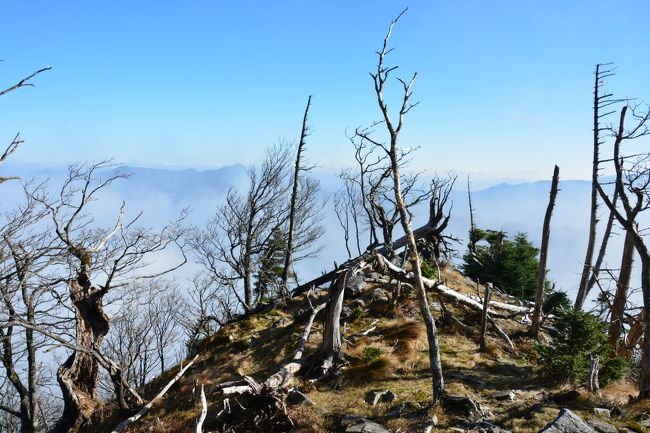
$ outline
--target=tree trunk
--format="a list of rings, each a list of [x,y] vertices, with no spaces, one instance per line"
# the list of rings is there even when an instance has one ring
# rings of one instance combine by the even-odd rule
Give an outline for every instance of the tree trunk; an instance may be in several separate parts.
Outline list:
[[[428,351],[432,376],[432,401],[435,403],[444,397],[444,380],[442,371],[436,325],[430,311],[422,276],[421,270],[420,259],[416,243],[416,238],[410,226],[410,218],[402,197],[396,144],[394,141],[397,138],[393,136],[393,140],[390,154],[393,183],[396,205],[400,214],[400,221],[405,234],[407,251],[415,281],[414,285],[420,309],[427,331]]]
[[[340,325],[340,318],[343,305],[345,289],[350,275],[353,271],[348,270],[337,278],[330,288],[330,294],[326,309],[322,343],[321,348],[322,362],[321,366],[322,370],[322,375],[328,373],[334,365],[343,359]]]
[[[482,352],[486,351],[486,345],[485,336],[487,328],[488,317],[488,313],[490,297],[490,289],[489,285],[486,285],[486,289],[485,291],[483,305],[483,309],[481,317],[480,345],[480,349]]]
[[[596,283],[600,272],[600,270],[606,254],[609,239],[610,239],[615,217],[613,212],[610,211],[608,219],[601,243],[598,255],[595,263],[592,269],[591,276],[588,282],[586,292],[588,294]],[[612,201],[615,207],[618,199],[618,193],[616,190]]]
[[[633,240],[630,234],[626,233],[619,275],[616,284],[616,291],[612,305],[609,330],[609,343],[615,353],[619,354],[621,348],[620,341],[623,330],[623,321],[633,263],[635,250]]]
[[[308,133],[308,128],[307,123],[309,110],[311,103],[312,95],[308,97],[307,105],[304,114],[299,144],[297,150],[294,171],[292,192],[290,204],[289,223],[289,229],[287,243],[287,247],[284,260],[284,267],[282,271],[281,284],[283,298],[289,298],[288,283],[289,270],[291,266],[292,259],[295,222],[296,206],[299,188],[299,176],[301,169],[301,159]]]
[[[648,255],[646,250],[645,256],[639,251],[641,257],[642,269],[641,279],[645,313],[643,318],[644,324],[644,335],[641,350],[641,367],[639,385],[640,391],[639,398],[650,398],[650,314],[647,313],[650,308],[650,255]]]
[[[53,430],[54,433],[64,433],[88,419],[97,403],[96,394],[96,388],[99,376],[99,361],[92,354],[76,350],[69,357],[58,369],[57,378],[63,395],[64,407],[62,416]],[[72,304],[75,312],[76,328],[76,339],[75,343],[78,347],[93,351],[101,347],[102,342],[109,329],[109,321],[103,309],[103,300],[104,292],[91,285],[89,279],[82,275],[76,280],[72,281],[69,285]]]
[[[544,292],[546,277],[546,271],[547,256],[550,234],[550,223],[555,202],[558,190],[559,176],[559,168],[556,164],[554,168],[549,200],[543,224],[542,238],[537,279],[537,288],[535,302],[535,306],[531,324],[530,333],[533,338],[537,338],[539,331],[541,320],[541,313],[544,296]]]
[[[598,203],[598,192],[597,188],[598,180],[599,154],[600,137],[599,112],[600,98],[599,93],[600,81],[601,77],[599,64],[597,64],[595,73],[593,109],[593,147],[592,170],[591,204],[590,213],[590,219],[588,243],[579,288],[574,307],[576,309],[581,309],[588,294],[587,287],[589,278],[592,268],[592,263],[596,238],[596,228],[598,221],[597,217]]]

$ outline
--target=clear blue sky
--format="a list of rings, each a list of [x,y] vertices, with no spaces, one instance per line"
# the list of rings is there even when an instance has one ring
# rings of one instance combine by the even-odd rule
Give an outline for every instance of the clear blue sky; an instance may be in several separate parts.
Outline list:
[[[0,98],[0,139],[7,141],[19,130],[27,142],[15,156],[15,161],[54,164],[109,157],[131,164],[212,167],[256,160],[264,146],[281,138],[296,138],[307,95],[314,94],[310,148],[312,160],[326,167],[340,167],[352,158],[344,130],[379,118],[368,74],[390,19],[408,4],[410,9],[396,29],[392,43],[396,50],[390,61],[400,65],[398,76],[419,72],[414,98],[421,103],[408,119],[403,145],[422,147],[414,161],[415,168],[477,172],[479,177],[548,178],[555,162],[561,166],[564,178],[587,177],[590,169],[592,72],[595,62],[615,61],[620,70],[610,87],[620,96],[634,96],[650,101],[648,20],[650,1],[306,1],[11,1],[1,1],[0,85],[12,84],[23,75],[47,64],[55,69],[37,78],[37,85]]]

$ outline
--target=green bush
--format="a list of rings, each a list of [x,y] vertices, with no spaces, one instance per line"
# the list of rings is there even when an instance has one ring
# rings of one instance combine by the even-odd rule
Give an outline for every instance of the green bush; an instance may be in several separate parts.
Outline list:
[[[599,355],[600,361],[599,382],[601,386],[620,380],[626,375],[627,364],[624,359],[612,356],[607,341],[607,324],[594,315],[580,310],[566,309],[560,309],[554,322],[555,331],[552,335],[552,343],[548,347],[537,343],[536,348],[543,371],[550,377],[561,380],[569,380],[584,384],[588,382],[591,355]]]
[[[365,346],[362,351],[362,358],[368,365],[380,358],[384,353],[382,349],[378,347],[372,346]]]
[[[538,262],[537,258],[538,250],[528,239],[526,233],[518,233],[513,240],[508,239],[507,235],[502,231],[474,229],[470,236],[474,246],[473,252],[471,242],[468,248],[468,252],[463,256],[462,270],[467,276],[475,280],[479,280],[483,283],[490,282],[506,292],[521,299],[532,300],[535,295],[537,282]]]
[[[433,266],[428,262],[424,260],[421,260],[421,272],[423,277],[430,279],[437,279],[438,277],[438,272],[437,268]]]

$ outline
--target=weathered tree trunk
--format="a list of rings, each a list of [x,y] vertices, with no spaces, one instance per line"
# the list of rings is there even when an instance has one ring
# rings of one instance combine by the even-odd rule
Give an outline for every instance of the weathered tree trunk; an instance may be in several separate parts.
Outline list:
[[[615,217],[613,212],[610,211],[608,219],[601,243],[597,259],[592,269],[591,276],[588,282],[586,292],[588,294],[596,283],[600,272],[600,270],[606,254],[609,239],[610,239]],[[616,190],[612,201],[614,206],[616,206],[618,195]]]
[[[549,201],[546,212],[543,225],[541,246],[537,280],[537,288],[535,302],[535,306],[530,331],[530,335],[536,339],[538,335],[541,321],[541,313],[544,297],[544,291],[547,271],[546,266],[548,249],[550,234],[550,223],[555,202],[558,190],[559,176],[559,167],[555,164],[551,187]]]
[[[621,348],[620,341],[623,330],[623,321],[625,309],[633,264],[635,248],[633,240],[629,233],[626,233],[619,274],[616,284],[616,290],[611,309],[609,332],[609,344],[617,355]]]
[[[64,433],[88,419],[97,403],[96,394],[96,389],[99,376],[99,361],[91,353],[75,350],[63,364],[58,368],[57,377],[63,396],[64,408],[62,416],[54,428],[53,433]],[[76,345],[91,352],[100,347],[109,329],[109,320],[103,309],[103,300],[104,292],[97,288],[92,286],[86,274],[82,272],[78,278],[69,283],[70,295],[75,314],[76,326]]]
[[[646,254],[642,255],[637,248],[641,257],[642,269],[641,279],[643,296],[645,313],[643,317],[644,326],[643,341],[641,348],[641,364],[639,386],[640,390],[639,397],[644,398],[650,397],[650,314],[647,313],[650,309],[650,255],[644,247]]]
[[[322,343],[321,348],[322,363],[321,366],[321,374],[327,374],[337,363],[343,359],[340,325],[340,320],[343,304],[345,290],[349,277],[353,271],[348,270],[337,278],[330,288],[330,294],[326,309]]]
[[[601,98],[599,92],[601,76],[600,69],[600,64],[596,65],[593,98],[593,147],[592,170],[592,179],[591,198],[590,217],[589,234],[587,247],[579,288],[574,307],[576,309],[581,309],[584,302],[587,296],[587,286],[592,267],[592,263],[596,238],[596,228],[598,221],[597,217],[598,203],[598,192],[597,188],[598,180],[599,155],[600,137],[600,119],[599,110]]]
[[[476,228],[474,218],[474,211],[472,203],[471,187],[469,174],[468,173],[467,183],[468,201],[469,205],[470,223],[469,243],[469,247],[473,253],[475,250],[475,230]]]
[[[490,297],[490,289],[488,284],[485,291],[483,305],[483,309],[481,317],[480,346],[480,351],[486,351],[486,342],[485,338],[487,327],[488,317],[488,313]]]
[[[295,222],[296,207],[299,189],[299,176],[302,169],[301,163],[301,159],[306,142],[306,138],[308,134],[308,127],[307,123],[309,110],[311,103],[312,96],[309,95],[303,119],[299,144],[298,145],[294,169],[292,192],[290,204],[289,223],[289,229],[287,241],[287,248],[285,253],[284,264],[281,279],[282,294],[284,298],[289,298],[288,283],[289,272],[291,265],[292,259]]]
[[[589,375],[588,390],[593,393],[600,391],[599,382],[599,378],[598,378],[600,366],[600,359],[599,355],[590,355],[590,368]]]

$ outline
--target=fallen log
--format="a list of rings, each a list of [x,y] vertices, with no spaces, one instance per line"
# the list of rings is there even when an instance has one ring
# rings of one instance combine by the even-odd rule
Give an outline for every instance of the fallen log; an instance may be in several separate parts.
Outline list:
[[[121,433],[131,424],[141,418],[156,402],[162,398],[165,394],[183,375],[194,363],[198,358],[197,354],[186,366],[181,368],[179,372],[167,384],[158,394],[141,409],[137,413],[120,423],[111,433]]]
[[[243,376],[241,380],[228,382],[217,386],[225,396],[223,409],[218,413],[217,418],[227,423],[222,417],[232,415],[232,410],[229,397],[248,395],[251,399],[251,404],[245,407],[239,404],[244,422],[252,421],[256,428],[271,432],[275,428],[281,429],[285,426],[293,426],[293,422],[286,411],[286,401],[287,397],[293,389],[291,386],[297,373],[303,368],[302,359],[307,341],[317,315],[327,304],[323,303],[315,307],[308,301],[312,311],[298,342],[296,350],[289,363],[260,383],[248,376]],[[264,423],[272,423],[273,427],[269,430]]]
[[[437,282],[423,277],[423,281],[426,287],[439,295],[453,300],[459,303],[467,306],[480,312],[483,312],[484,306],[477,301]],[[383,271],[386,271],[396,278],[408,283],[412,281],[412,273],[395,265],[382,255],[376,254],[378,265]],[[488,305],[494,308],[504,309],[510,311],[520,312],[525,314],[531,312],[532,308],[511,305],[493,301],[489,301]],[[488,308],[487,313],[487,320],[495,330],[508,344],[513,349],[514,345],[509,337],[499,326],[491,315],[495,312]]]

